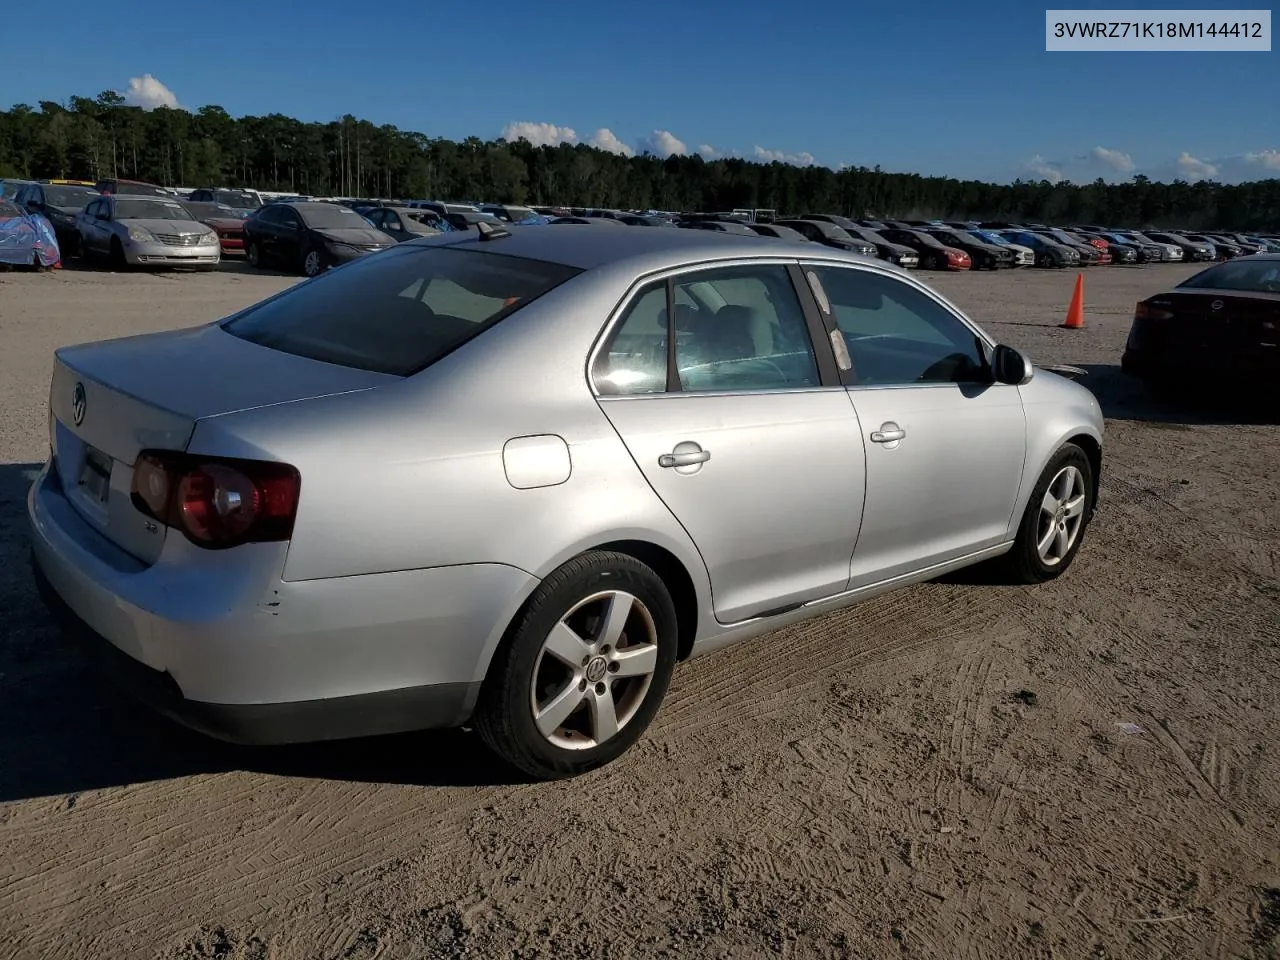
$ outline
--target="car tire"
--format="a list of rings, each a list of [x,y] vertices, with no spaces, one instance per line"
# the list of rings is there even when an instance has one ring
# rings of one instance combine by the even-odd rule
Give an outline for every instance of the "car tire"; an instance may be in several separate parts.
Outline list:
[[[576,776],[613,761],[637,741],[655,716],[668,688],[677,657],[677,621],[674,604],[662,580],[650,567],[625,554],[596,550],[575,558],[553,572],[538,587],[507,631],[482,688],[473,723],[482,739],[501,759],[540,781]]]
[[[110,245],[109,264],[112,270],[117,271],[123,271],[127,269],[128,265],[122,245],[120,241],[117,237],[112,237]]]
[[[326,267],[321,251],[317,247],[312,247],[305,250],[302,259],[302,271],[303,275],[309,278],[313,278],[323,273]]]
[[[246,249],[246,257],[250,266],[256,269],[261,269],[263,265],[260,248],[257,242],[250,242]]]
[[[1009,581],[1020,584],[1038,584],[1057,578],[1070,566],[1084,538],[1094,507],[1094,481],[1092,464],[1083,449],[1073,443],[1067,443],[1050,460],[1033,489],[1024,512],[1013,547],[997,562]],[[1049,511],[1050,496],[1066,510]],[[1049,531],[1056,527],[1060,535],[1049,542]],[[1040,547],[1045,542],[1049,543],[1048,557]],[[1060,539],[1065,533],[1068,541],[1064,550]]]

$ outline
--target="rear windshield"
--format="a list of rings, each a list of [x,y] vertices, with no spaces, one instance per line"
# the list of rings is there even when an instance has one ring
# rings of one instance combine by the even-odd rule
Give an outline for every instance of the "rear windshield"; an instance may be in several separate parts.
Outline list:
[[[1215,289],[1267,293],[1280,293],[1280,259],[1230,261],[1207,269],[1193,276],[1178,286],[1185,288]]]
[[[214,201],[225,206],[242,209],[256,209],[262,205],[256,197],[247,193],[236,191],[214,191]]]
[[[498,254],[438,247],[405,246],[370,255],[255,306],[226,322],[223,329],[245,340],[288,353],[349,367],[407,377],[425,368],[538,297],[581,272],[578,268]]]
[[[169,197],[170,193],[161,187],[146,184],[117,182],[111,192],[122,195],[154,196]]]

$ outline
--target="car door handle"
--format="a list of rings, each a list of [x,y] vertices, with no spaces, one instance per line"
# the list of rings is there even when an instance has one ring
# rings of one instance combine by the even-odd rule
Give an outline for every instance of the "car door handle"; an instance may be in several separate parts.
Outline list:
[[[676,453],[661,454],[658,459],[659,466],[665,468],[672,468],[690,466],[708,461],[711,455],[709,450],[701,450]]]
[[[904,430],[894,423],[887,423],[882,425],[880,430],[874,431],[870,434],[870,438],[873,442],[880,443],[890,443],[899,441],[905,438],[906,434]]]

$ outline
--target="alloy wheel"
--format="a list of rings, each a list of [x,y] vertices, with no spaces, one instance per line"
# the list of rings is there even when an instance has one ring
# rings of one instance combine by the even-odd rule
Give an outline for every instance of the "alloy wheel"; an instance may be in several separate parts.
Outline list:
[[[601,591],[582,600],[563,616],[544,640],[532,672],[530,703],[536,728],[547,741],[562,749],[581,750],[593,748],[610,740],[634,718],[646,698],[658,663],[657,633],[653,615],[640,599],[623,591]]]
[[[1084,476],[1079,468],[1069,464],[1061,469],[1054,477],[1042,498],[1038,523],[1036,549],[1041,562],[1050,567],[1058,566],[1067,557],[1079,536],[1083,522],[1086,494]]]

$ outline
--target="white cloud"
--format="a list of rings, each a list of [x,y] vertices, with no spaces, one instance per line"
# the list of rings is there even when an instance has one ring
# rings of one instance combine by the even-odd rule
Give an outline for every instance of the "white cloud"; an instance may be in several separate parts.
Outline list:
[[[1280,171],[1280,150],[1272,149],[1264,150],[1246,153],[1244,159],[1246,163],[1261,166],[1268,170]]]
[[[561,143],[575,144],[578,139],[576,132],[571,128],[558,126],[550,123],[543,123],[522,121],[509,123],[502,131],[502,138],[511,143],[523,138],[534,146],[555,146]]]
[[[180,107],[176,96],[173,91],[152,75],[148,73],[138,77],[130,78],[128,88],[122,94],[127,105],[140,107],[145,110],[151,110],[162,106],[175,109]]]
[[[809,166],[816,164],[816,158],[809,152],[791,153],[766,149],[756,145],[753,149],[753,156],[758,160],[766,163],[775,162],[799,166]]]
[[[1209,179],[1217,176],[1219,171],[1216,165],[1197,158],[1184,150],[1176,161],[1180,172],[1187,177],[1198,180]]]
[[[1089,153],[1093,159],[1120,173],[1130,173],[1135,169],[1135,165],[1130,155],[1117,150],[1097,146]]]
[[[708,144],[700,144],[697,149],[698,154],[707,160],[714,160],[720,158],[721,154],[712,146]]]
[[[620,141],[614,133],[607,128],[600,128],[592,136],[588,142],[593,147],[626,157],[634,156],[634,149]]]
[[[639,140],[637,146],[639,152],[652,154],[664,158],[674,155],[684,155],[688,153],[687,145],[667,130],[655,130],[649,137]]]
[[[1041,179],[1054,184],[1062,182],[1066,177],[1060,167],[1047,161],[1041,156],[1037,154],[1026,163],[1026,169]]]

